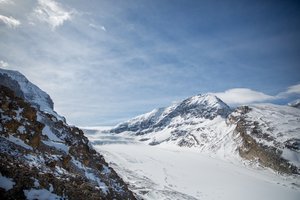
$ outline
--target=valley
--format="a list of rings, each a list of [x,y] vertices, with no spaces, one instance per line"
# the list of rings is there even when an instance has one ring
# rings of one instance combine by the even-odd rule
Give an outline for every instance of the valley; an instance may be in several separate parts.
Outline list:
[[[164,145],[150,146],[138,141],[133,137],[123,136],[112,134],[104,131],[90,130],[85,130],[85,133],[97,151],[101,153],[109,163],[125,181],[129,184],[129,188],[134,192],[142,199],[201,199],[205,200],[220,199],[262,199],[278,199],[295,200],[299,198],[300,194],[300,181],[298,177],[280,175],[273,171],[244,161],[225,160],[206,153],[201,152],[196,148],[186,148],[169,145]]]

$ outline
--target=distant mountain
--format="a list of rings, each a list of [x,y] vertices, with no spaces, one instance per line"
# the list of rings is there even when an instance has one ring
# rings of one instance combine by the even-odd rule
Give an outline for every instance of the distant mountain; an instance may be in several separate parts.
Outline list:
[[[59,116],[53,109],[53,102],[49,95],[30,82],[19,72],[0,69],[0,115],[1,119],[0,130],[0,199],[135,199],[133,193],[129,191],[127,185],[105,161],[103,157],[92,148],[88,140],[80,129],[76,127],[68,125],[63,117]]]
[[[296,108],[300,108],[300,99],[298,99],[296,100],[289,103],[288,102],[288,106],[295,107]]]
[[[218,117],[225,118],[231,111],[230,107],[214,95],[207,94],[205,95],[198,95],[187,99],[179,103],[173,105],[169,107],[156,109],[148,113],[139,116],[133,119],[126,122],[120,124],[110,131],[117,133],[127,131],[131,131],[138,135],[142,135],[150,132],[157,131],[161,130],[174,124],[174,118],[176,121],[177,126],[180,122],[180,119],[183,123],[187,120],[191,121],[191,119],[197,120],[200,119],[208,119],[212,120]]]
[[[286,106],[279,106],[270,104],[246,106],[242,106],[235,109],[232,109],[216,96],[207,94],[191,97],[169,107],[156,109],[150,112],[120,124],[110,130],[111,133],[121,134],[128,136],[132,136],[138,140],[151,145],[166,145],[197,148],[200,151],[205,152],[228,159],[242,160],[249,160],[283,173],[294,174],[300,174],[300,110]]]

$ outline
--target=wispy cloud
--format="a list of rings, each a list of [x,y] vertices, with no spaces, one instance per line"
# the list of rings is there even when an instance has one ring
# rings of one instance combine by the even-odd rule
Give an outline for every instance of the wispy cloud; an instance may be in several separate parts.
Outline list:
[[[61,4],[55,1],[51,0],[38,0],[38,4],[36,8],[33,11],[32,15],[34,19],[48,24],[51,28],[53,30],[58,27],[62,25],[66,21],[71,20],[72,17],[75,12],[74,10],[68,10],[64,8],[63,8]]]
[[[0,0],[0,4],[13,4],[15,3],[11,0]]]
[[[5,15],[0,15],[0,21],[6,25],[11,28],[15,28],[19,26],[21,23],[20,21],[10,16],[11,17],[3,16]]]
[[[5,68],[9,66],[10,65],[6,62],[2,60],[0,60],[0,67]]]
[[[296,85],[289,86],[285,91],[281,92],[276,96],[279,98],[286,98],[293,95],[299,95],[300,93],[300,84],[296,84]]]
[[[289,87],[288,88],[286,92],[288,94],[300,94],[300,84],[296,84],[298,85],[294,85]]]
[[[93,23],[90,23],[89,26],[94,29],[97,30],[107,31],[105,27],[106,26],[99,26]]]

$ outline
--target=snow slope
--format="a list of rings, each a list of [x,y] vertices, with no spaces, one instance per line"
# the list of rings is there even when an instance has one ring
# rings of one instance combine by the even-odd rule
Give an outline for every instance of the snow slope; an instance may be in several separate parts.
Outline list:
[[[263,200],[267,199],[278,200],[294,200],[299,199],[300,193],[300,179],[292,176],[281,176],[274,173],[259,166],[251,167],[244,163],[236,162],[226,162],[217,158],[214,158],[205,153],[199,153],[196,149],[177,147],[179,146],[161,145],[151,146],[135,141],[131,138],[94,131],[94,133],[89,132],[88,137],[96,150],[100,152],[105,157],[124,180],[129,183],[130,189],[137,193],[142,199],[170,199],[175,200],[190,199],[213,200],[211,199],[236,200],[244,199],[247,200]],[[103,144],[101,141],[107,141]]]

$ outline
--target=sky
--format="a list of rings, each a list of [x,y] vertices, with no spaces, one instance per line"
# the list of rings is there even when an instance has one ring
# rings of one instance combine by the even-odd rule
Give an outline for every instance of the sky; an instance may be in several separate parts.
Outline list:
[[[167,106],[191,96],[203,93],[214,93],[228,104],[233,106],[258,102],[269,102],[281,104],[300,98],[300,3],[291,0],[283,1],[207,0],[60,0],[0,0],[0,68],[20,71],[32,82],[48,93],[54,101],[55,110],[67,118],[68,123],[81,126],[112,125],[159,107]]]

